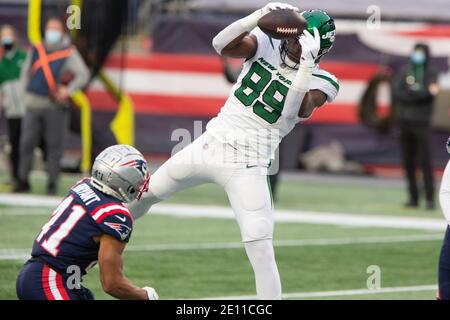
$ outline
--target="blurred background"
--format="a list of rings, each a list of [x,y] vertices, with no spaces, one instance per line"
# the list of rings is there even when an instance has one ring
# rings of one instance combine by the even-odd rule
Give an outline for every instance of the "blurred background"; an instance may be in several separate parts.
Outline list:
[[[392,273],[386,279],[393,286],[432,284],[403,298],[434,298],[435,262],[445,224],[438,206],[413,210],[403,206],[409,200],[402,149],[402,121],[395,98],[394,79],[411,62],[411,54],[416,43],[426,44],[430,51],[428,64],[433,70],[433,80],[439,88],[431,102],[433,106],[429,121],[430,135],[420,143],[425,144],[437,190],[443,170],[449,158],[444,146],[450,131],[450,5],[447,0],[399,0],[285,1],[302,9],[322,8],[335,19],[337,33],[335,45],[319,66],[339,78],[340,90],[336,100],[317,110],[312,118],[298,126],[286,137],[280,150],[281,185],[276,190],[277,209],[296,210],[298,214],[317,213],[317,218],[305,216],[291,226],[287,220],[279,224],[278,240],[293,240],[298,238],[384,236],[418,241],[413,251],[403,245],[407,240],[379,245],[390,240],[373,240],[373,247],[329,248],[329,253],[318,249],[309,256],[323,259],[318,268],[333,264],[342,272],[342,280],[328,279],[327,286],[313,270],[305,270],[305,283],[299,284],[291,264],[304,258],[296,248],[285,248],[279,261],[289,291],[303,291],[360,287],[365,284],[365,267],[372,263],[385,264]],[[230,92],[243,61],[219,58],[211,44],[212,38],[228,24],[264,6],[268,1],[214,0],[125,0],[117,1],[95,0],[84,1],[42,0],[40,4],[41,30],[47,17],[57,16],[66,19],[68,5],[75,4],[81,8],[81,29],[69,31],[73,44],[77,47],[90,71],[90,79],[84,90],[88,104],[70,103],[70,122],[61,165],[64,173],[58,195],[65,194],[68,187],[89,169],[93,158],[104,148],[115,143],[132,143],[149,159],[153,170],[169,157],[174,146],[184,139],[171,134],[177,129],[186,129],[192,138],[199,136],[209,120],[217,114]],[[30,49],[29,28],[31,0],[0,0],[0,25],[9,24],[16,27],[20,48]],[[226,222],[226,228],[217,227],[215,219],[186,219],[181,223],[190,225],[197,234],[193,241],[186,230],[178,230],[179,242],[238,240],[237,230]],[[0,198],[0,210],[6,215],[12,200],[26,199],[11,195],[12,183],[6,117],[3,111],[0,121],[0,191],[6,194]],[[215,187],[199,187],[176,196],[168,203],[179,205],[189,211],[190,205],[228,205],[223,192]],[[180,222],[158,214],[171,212],[169,207],[158,210],[154,221],[145,225],[156,233],[145,238],[143,229],[136,231],[142,244],[168,242],[163,230],[179,228]],[[194,297],[253,293],[227,287],[227,281],[235,281],[233,272],[225,275],[218,290],[205,289],[201,281],[181,293],[167,289],[169,297],[186,297],[195,291]],[[32,193],[45,194],[45,153],[39,147],[35,152]],[[176,264],[184,265],[183,255],[175,257],[168,252],[167,256],[151,254],[158,262],[173,265],[173,275],[161,275],[162,285],[173,285],[173,281],[183,281]],[[4,249],[17,248],[16,243],[26,243],[26,233],[20,240],[2,233]],[[211,268],[203,265],[199,258],[192,270],[204,270],[205,281],[217,281]],[[423,188],[420,157],[415,160],[421,198]],[[346,214],[347,221],[340,216],[322,222],[320,213]],[[337,261],[336,252],[348,253],[346,264]],[[244,271],[250,274],[244,257],[237,255]],[[5,281],[3,295],[10,298],[9,287]],[[217,265],[228,256],[218,253]],[[18,256],[4,251],[3,256],[14,258]],[[353,260],[359,269],[347,267]],[[387,216],[393,216],[394,220],[379,218]],[[414,266],[406,263],[416,258]],[[45,209],[36,209],[40,215]]]
[[[92,78],[86,89],[93,113],[93,156],[115,140],[114,134],[108,128],[120,105],[120,100],[98,79],[99,70],[107,75],[117,88],[131,99],[134,116],[135,145],[143,152],[164,160],[179,141],[170,141],[171,134],[175,128],[185,128],[194,134],[193,120],[201,120],[204,127],[209,119],[216,115],[229,93],[231,86],[224,75],[224,63],[212,49],[211,40],[224,26],[264,5],[266,1],[243,1],[224,0],[214,1],[138,0],[118,1],[106,6],[104,1],[94,0],[83,2],[81,28],[78,34],[73,33],[73,40],[85,59],[92,73]],[[389,118],[393,111],[389,83],[381,82],[371,93],[376,106],[362,99],[373,77],[385,69],[396,70],[409,61],[409,54],[417,41],[427,42],[431,50],[431,63],[439,72],[440,93],[434,101],[432,147],[434,171],[438,174],[448,159],[442,144],[449,132],[450,46],[447,40],[450,34],[448,2],[433,0],[425,7],[418,1],[378,1],[374,8],[369,1],[344,1],[338,4],[332,1],[287,1],[303,9],[316,8],[324,9],[336,19],[337,35],[335,46],[322,62],[321,67],[337,76],[340,82],[340,91],[336,101],[317,111],[312,119],[297,128],[285,140],[294,147],[284,150],[281,168],[295,171],[307,165],[301,161],[301,154],[322,147],[327,147],[354,165],[333,167],[332,163],[325,163],[317,169],[334,172],[347,171],[365,174],[386,174],[400,175],[401,157],[395,121],[375,121]],[[0,22],[16,26],[22,47],[29,47],[27,33],[28,1],[14,1],[0,0]],[[78,110],[74,107],[70,135],[66,145],[66,163],[75,163],[81,147]],[[67,16],[66,9],[70,1],[43,0],[42,5],[42,21],[47,16]],[[239,61],[226,61],[226,67],[239,70]],[[5,126],[2,122],[0,134],[5,135]],[[369,19],[381,17],[381,23]]]

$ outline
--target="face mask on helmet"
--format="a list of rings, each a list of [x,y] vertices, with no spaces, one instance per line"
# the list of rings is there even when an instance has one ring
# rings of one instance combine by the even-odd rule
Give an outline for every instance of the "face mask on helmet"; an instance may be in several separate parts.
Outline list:
[[[292,69],[298,69],[299,64],[300,60],[300,55],[301,51],[293,50],[292,49],[293,46],[289,44],[289,41],[299,41],[295,39],[296,40],[282,40],[279,47],[280,55],[282,61],[284,65]],[[302,49],[301,48],[299,44],[300,50]]]
[[[315,61],[316,64],[319,63],[322,57],[329,52],[333,45],[335,40],[336,31],[333,19],[325,12],[321,10],[309,10],[301,13],[308,23],[308,30],[312,35],[314,26],[318,29],[321,39],[321,48]],[[282,40],[279,47],[280,55],[281,59],[285,65],[296,70],[299,64],[301,51],[301,46],[300,50],[296,50],[295,45],[291,45],[289,40]],[[298,41],[298,38],[292,41]]]
[[[136,198],[136,200],[140,200],[143,194],[149,190],[149,187],[150,175],[147,175],[147,176],[139,189]]]

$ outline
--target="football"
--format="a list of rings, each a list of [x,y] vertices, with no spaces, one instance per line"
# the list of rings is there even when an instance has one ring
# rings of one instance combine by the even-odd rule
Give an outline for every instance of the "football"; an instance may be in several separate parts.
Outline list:
[[[307,21],[297,12],[290,10],[282,9],[284,10],[276,10],[272,11],[261,18],[258,22],[258,27],[265,33],[271,37],[275,39],[285,39],[298,36],[307,28]]]

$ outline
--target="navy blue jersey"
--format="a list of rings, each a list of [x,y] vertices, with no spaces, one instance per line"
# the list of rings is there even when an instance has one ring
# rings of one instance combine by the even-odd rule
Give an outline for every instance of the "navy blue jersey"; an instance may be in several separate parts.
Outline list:
[[[84,179],[72,187],[68,195],[60,204],[52,214],[50,219],[44,226],[34,242],[32,250],[32,256],[40,259],[59,272],[65,273],[68,267],[74,265],[78,266],[83,275],[95,264],[98,258],[99,243],[94,240],[100,235],[107,234],[122,242],[128,242],[132,232],[133,220],[129,211],[119,200],[103,193],[91,186],[90,179]]]

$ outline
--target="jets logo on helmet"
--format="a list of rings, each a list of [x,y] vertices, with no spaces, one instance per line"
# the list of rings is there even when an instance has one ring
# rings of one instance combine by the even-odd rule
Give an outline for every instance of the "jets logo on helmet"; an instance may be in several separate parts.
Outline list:
[[[321,36],[321,39],[330,39],[331,42],[334,42],[335,40],[336,31],[334,30],[332,31],[330,31],[326,33],[327,34]]]

